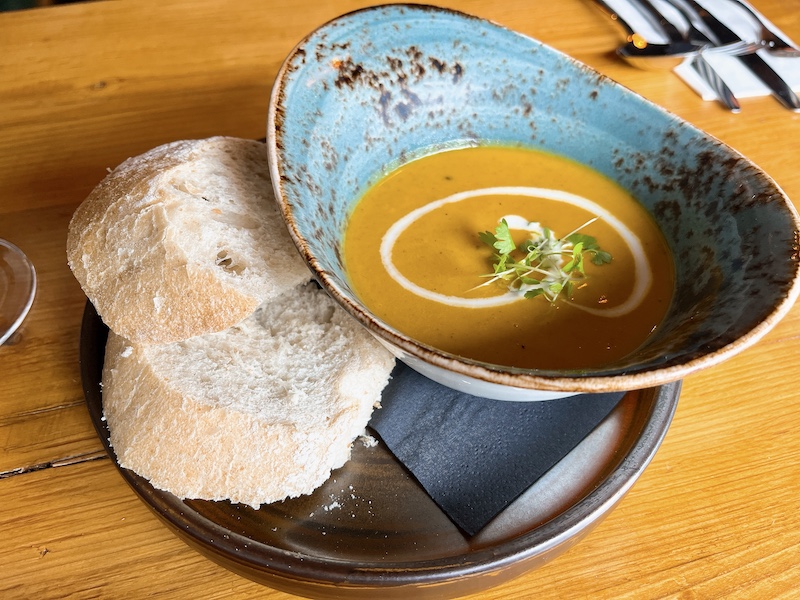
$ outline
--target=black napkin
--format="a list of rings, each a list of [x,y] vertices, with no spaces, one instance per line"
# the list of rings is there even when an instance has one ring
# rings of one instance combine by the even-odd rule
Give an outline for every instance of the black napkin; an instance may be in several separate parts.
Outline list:
[[[457,526],[469,535],[474,535],[566,455],[598,425],[615,407],[625,393],[589,394],[549,401],[527,402],[509,402],[484,399],[455,391],[431,381],[399,362],[382,396],[382,409],[374,412],[370,425],[400,462],[406,466],[432,498]]]

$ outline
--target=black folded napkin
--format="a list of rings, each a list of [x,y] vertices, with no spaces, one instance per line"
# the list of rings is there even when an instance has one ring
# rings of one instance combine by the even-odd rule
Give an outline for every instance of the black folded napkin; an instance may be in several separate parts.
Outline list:
[[[370,425],[400,462],[405,465],[433,499],[455,524],[470,536],[475,534],[572,450],[613,410],[625,393],[589,394],[549,401],[513,402],[489,400],[458,392],[433,382],[399,362],[382,397],[382,409],[374,412]]]

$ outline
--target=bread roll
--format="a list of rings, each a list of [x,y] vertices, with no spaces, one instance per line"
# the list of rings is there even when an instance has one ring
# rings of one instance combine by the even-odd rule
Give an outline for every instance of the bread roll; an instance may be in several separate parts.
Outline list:
[[[182,498],[223,499],[254,506],[312,492],[349,458],[352,440],[362,434],[395,362],[391,355],[314,284],[310,284],[284,294],[260,307],[252,316],[228,330],[170,344],[154,345],[132,343],[111,332],[108,342],[103,377],[103,404],[111,442],[120,464],[151,480],[152,485]]]
[[[249,316],[261,303],[309,279],[310,274],[293,244],[277,209],[269,176],[266,145],[255,141],[217,136],[209,139],[169,143],[125,161],[102,181],[76,211],[69,226],[67,252],[70,268],[105,323],[116,333],[134,342],[166,343],[225,329]]]

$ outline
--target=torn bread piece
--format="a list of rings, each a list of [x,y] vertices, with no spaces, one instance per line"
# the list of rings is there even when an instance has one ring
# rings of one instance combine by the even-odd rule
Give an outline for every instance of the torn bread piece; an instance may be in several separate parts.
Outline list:
[[[393,356],[314,284],[309,284],[284,294],[258,308],[254,314],[228,330],[170,344],[154,345],[133,343],[111,332],[107,345],[103,377],[103,405],[113,447],[120,465],[150,480],[152,485],[182,498],[228,500],[254,507],[311,492],[327,480],[331,471],[348,461],[352,442],[363,433],[394,365]]]
[[[243,320],[264,302],[310,279],[310,273],[294,245],[277,208],[269,175],[266,145],[252,140],[224,137],[174,142],[129,159],[111,172],[76,210],[69,227],[67,246],[68,263],[81,286],[110,330],[134,342],[165,343],[223,330]]]

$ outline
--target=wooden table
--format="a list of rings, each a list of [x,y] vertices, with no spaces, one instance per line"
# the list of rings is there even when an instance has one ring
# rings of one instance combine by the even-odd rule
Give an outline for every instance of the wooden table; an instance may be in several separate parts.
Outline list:
[[[240,2],[229,0],[122,0],[77,4],[0,14],[0,235],[22,247],[37,266],[40,282],[37,300],[16,343],[0,347],[0,598],[140,598],[150,595],[172,598],[290,598],[224,570],[187,547],[156,519],[127,486],[101,448],[84,404],[78,369],[78,337],[85,297],[67,267],[64,247],[69,216],[111,166],[166,141],[222,134],[253,138],[264,136],[269,89],[284,55],[312,28],[339,14],[369,3],[355,0]],[[686,379],[674,424],[654,461],[618,509],[580,544],[550,564],[479,596],[483,598],[788,598],[800,595],[800,396],[797,365],[800,360],[800,310],[798,306],[759,344],[728,362]],[[583,61],[733,146],[770,173],[793,199],[800,200],[800,115],[786,111],[770,98],[745,100],[738,116],[702,100],[669,72],[635,70],[612,55],[619,33],[595,7],[584,0],[450,0],[442,4],[484,16],[539,39]],[[800,39],[800,3],[796,0],[757,0],[757,6],[791,37]]]

